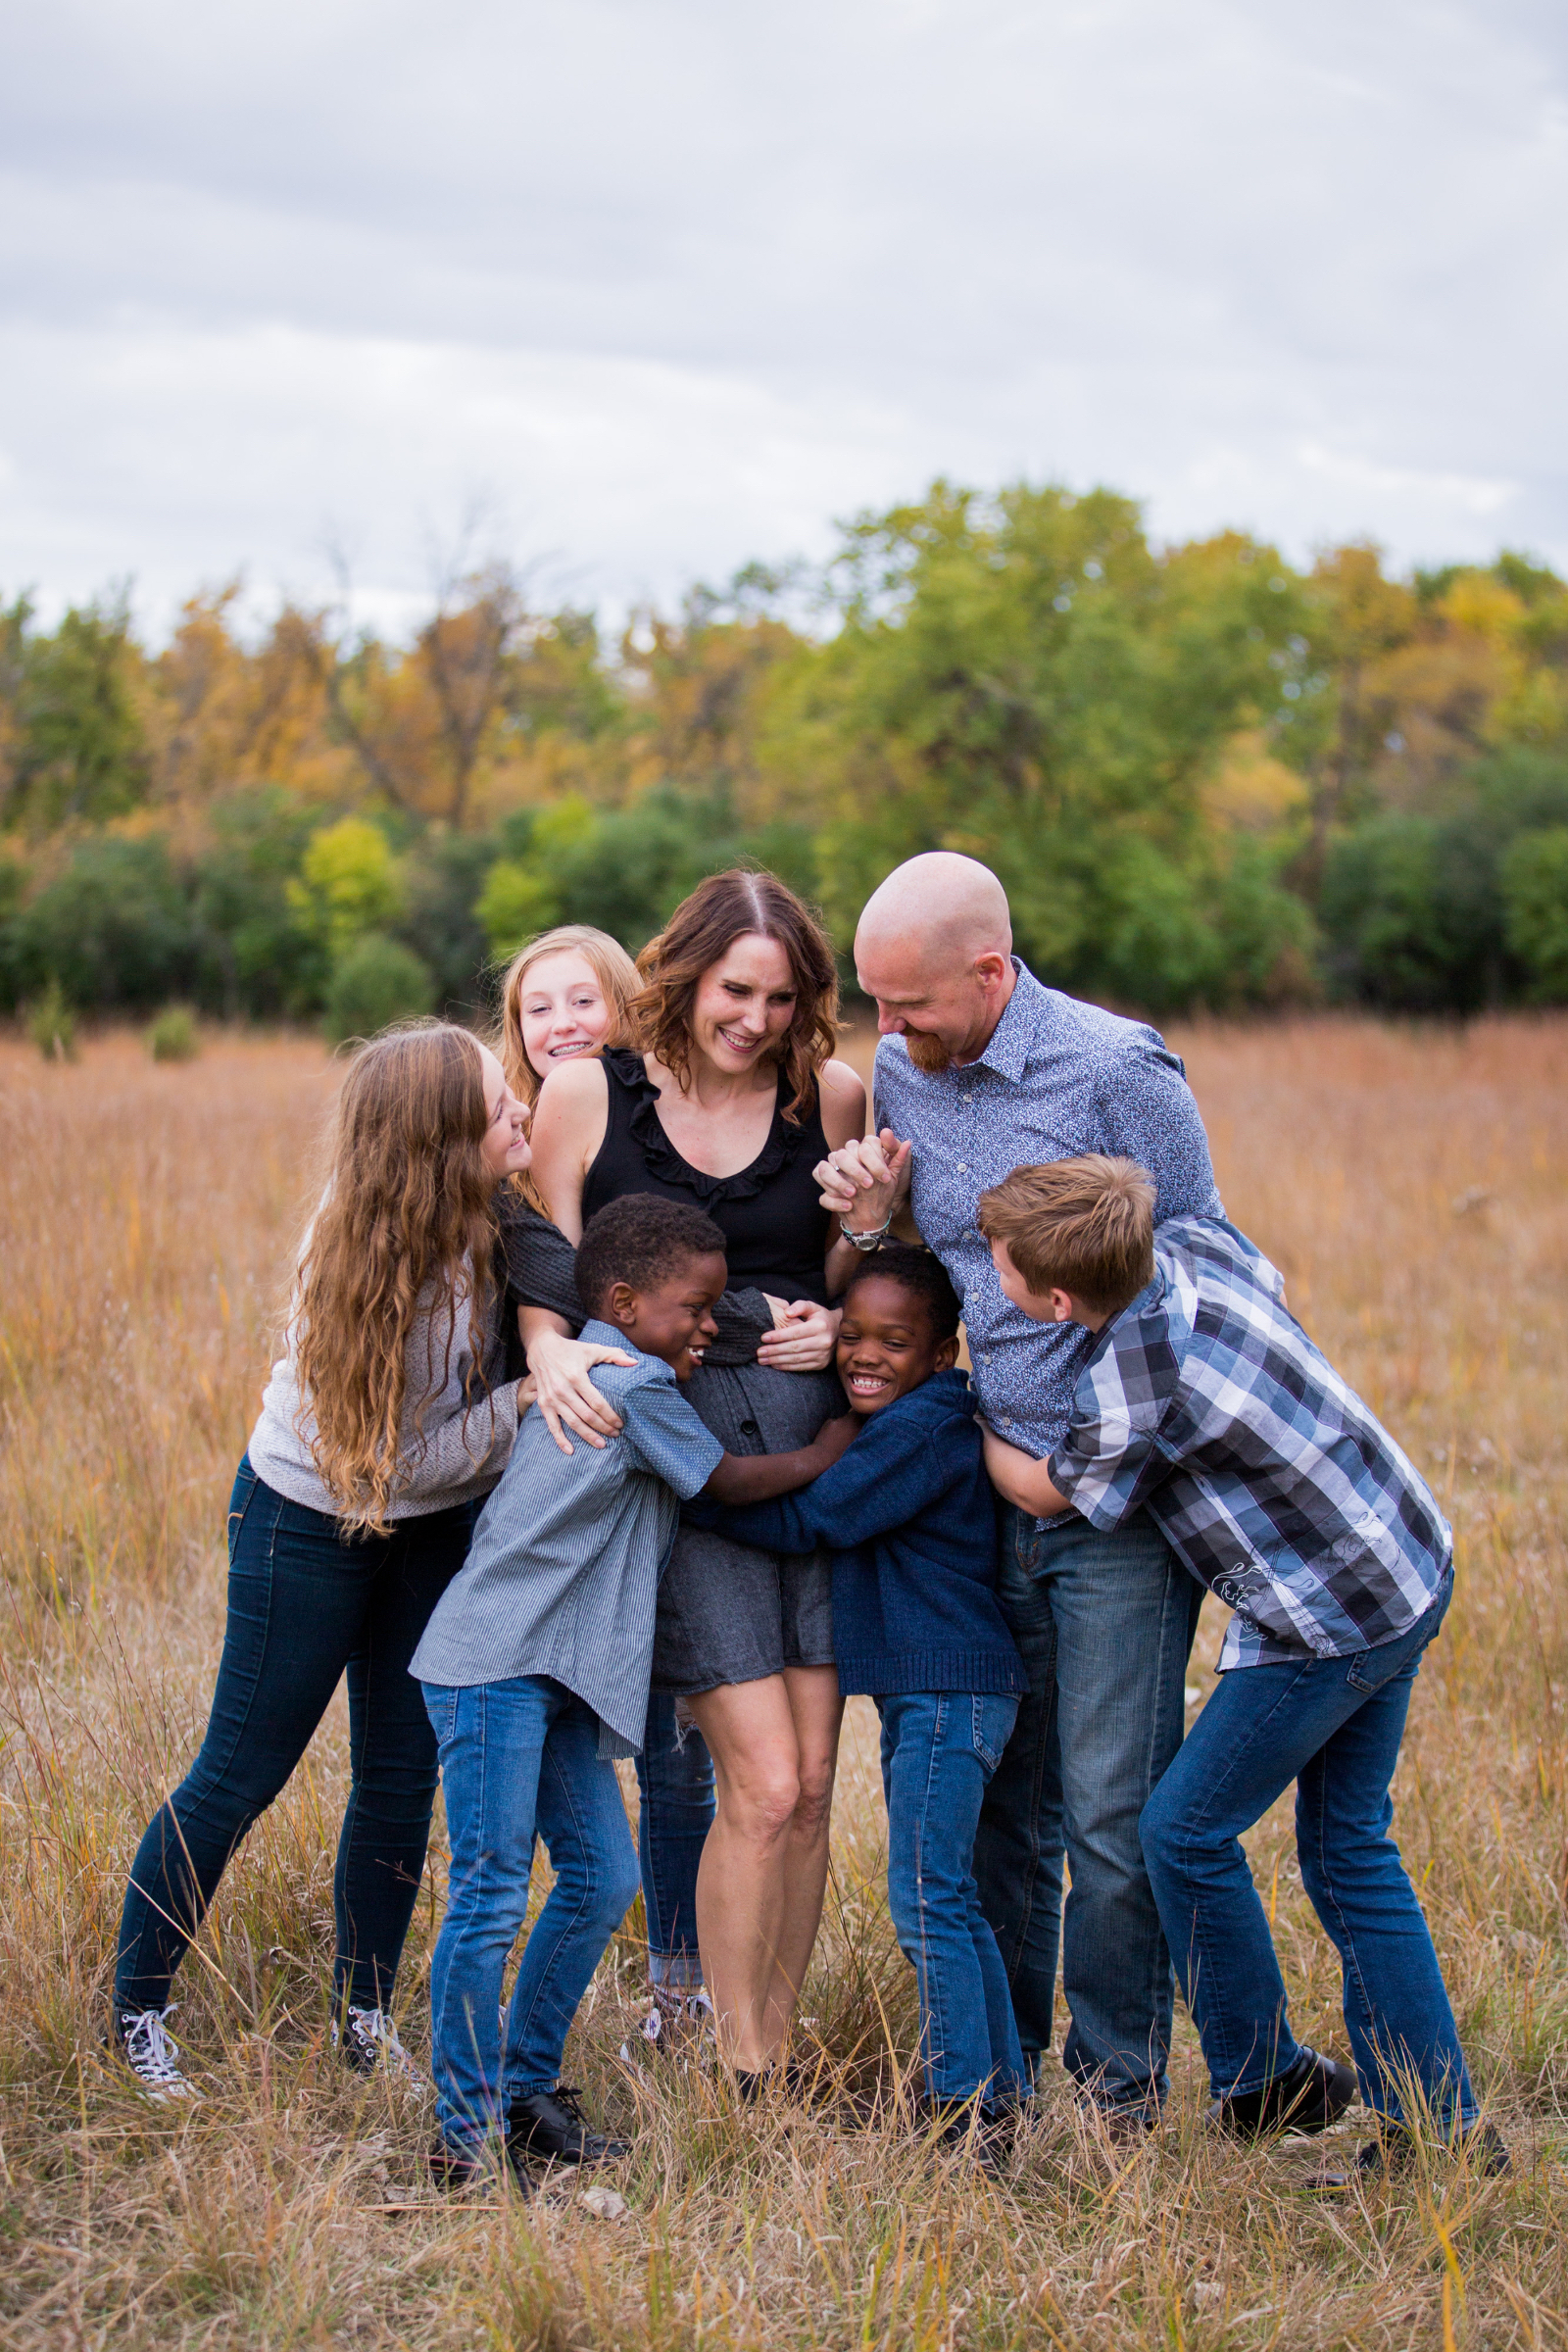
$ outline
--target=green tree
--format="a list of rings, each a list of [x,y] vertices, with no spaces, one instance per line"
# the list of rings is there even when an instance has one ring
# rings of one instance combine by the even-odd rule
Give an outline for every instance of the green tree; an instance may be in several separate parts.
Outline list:
[[[1500,874],[1507,943],[1529,969],[1531,994],[1539,1003],[1568,1003],[1568,824],[1519,833],[1503,856]]]
[[[322,942],[335,960],[360,937],[383,929],[402,912],[405,897],[403,882],[384,831],[364,818],[349,816],[313,834],[306,848],[298,881],[290,885],[287,900],[306,927]]]
[[[26,994],[54,980],[74,1005],[134,1008],[154,1006],[191,992],[197,957],[188,903],[165,841],[157,836],[135,840],[100,836],[78,844],[65,869],[38,889],[15,917],[12,927],[20,987]]]
[[[369,933],[350,944],[334,966],[326,992],[324,1029],[329,1042],[336,1044],[354,1037],[369,1038],[399,1019],[429,1012],[435,988],[428,968],[413,951],[383,934]]]
[[[71,821],[101,822],[135,806],[146,796],[149,764],[144,731],[134,699],[133,674],[141,657],[132,638],[127,601],[122,593],[103,604],[70,609],[52,634],[33,630],[31,602],[22,597],[0,614],[0,818],[39,833]]]

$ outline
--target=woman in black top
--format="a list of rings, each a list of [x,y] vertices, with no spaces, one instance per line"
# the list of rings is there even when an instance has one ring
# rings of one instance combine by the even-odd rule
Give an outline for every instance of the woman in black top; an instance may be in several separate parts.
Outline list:
[[[836,977],[829,944],[801,902],[770,874],[729,873],[705,881],[644,953],[639,1023],[647,1049],[567,1063],[547,1078],[533,1122],[533,1176],[557,1225],[575,1243],[594,1210],[630,1191],[697,1201],[726,1233],[731,1296],[753,1308],[762,1340],[758,1361],[704,1364],[687,1388],[692,1404],[728,1449],[758,1453],[797,1447],[844,1403],[831,1364],[838,1315],[829,1305],[853,1262],[810,1174],[824,1151],[863,1133],[865,1090],[852,1069],[829,1058],[835,1032]],[[682,1526],[662,1587],[653,1679],[686,1702],[713,1756],[719,1805],[697,1881],[698,1937],[724,2051],[746,2075],[771,2065],[782,2045],[820,1920],[841,1703],[833,1666],[828,1563],[766,1553]],[[523,1333],[543,1406],[550,1400],[557,1317],[525,1308]]]

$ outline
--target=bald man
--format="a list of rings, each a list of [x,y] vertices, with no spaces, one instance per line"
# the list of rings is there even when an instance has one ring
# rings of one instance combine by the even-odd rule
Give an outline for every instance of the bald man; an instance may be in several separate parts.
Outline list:
[[[1008,901],[995,874],[971,858],[936,852],[906,861],[884,880],[863,910],[854,951],[860,986],[878,1007],[874,1137],[835,1152],[816,1169],[825,1202],[865,1246],[910,1207],[921,1237],[940,1255],[961,1298],[974,1381],[986,1417],[1011,1443],[1043,1460],[1064,1435],[1078,1372],[1095,1341],[1081,1326],[1033,1323],[1004,1298],[976,1220],[979,1194],[1017,1167],[1090,1152],[1131,1156],[1155,1178],[1158,1217],[1222,1214],[1202,1124],[1180,1062],[1154,1031],[1041,985],[1012,953]],[[1004,1502],[999,1594],[1030,1673],[1031,1691],[987,1795],[974,1860],[982,1903],[1006,1962],[1023,2048],[1032,2065],[1051,2044],[1058,1940],[1070,2022],[1062,2061],[1118,2136],[1152,2127],[1165,2095],[1173,1980],[1137,1831],[1141,1810],[1183,1739],[1185,1672],[1201,1595],[1146,1513],[1104,1536],[1073,1512],[1044,1524]],[[1071,1890],[1062,1915],[1063,1849],[1071,1865]]]

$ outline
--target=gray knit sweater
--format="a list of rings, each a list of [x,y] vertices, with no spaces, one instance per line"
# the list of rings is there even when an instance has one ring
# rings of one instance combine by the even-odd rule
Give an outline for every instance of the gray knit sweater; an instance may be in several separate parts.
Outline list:
[[[496,1299],[489,1326],[476,1334],[465,1306],[432,1316],[433,1297],[416,1311],[408,1346],[407,1392],[402,1423],[402,1447],[406,1468],[387,1509],[392,1521],[426,1515],[483,1496],[496,1485],[510,1453],[517,1425],[516,1381],[504,1380],[504,1353],[495,1320]],[[284,1354],[273,1366],[248,1448],[251,1465],[262,1480],[290,1500],[335,1517],[339,1502],[321,1481],[311,1452],[314,1419],[302,1398],[295,1363],[295,1330],[291,1323]],[[476,1343],[490,1391],[475,1380],[472,1401],[466,1402],[465,1380],[474,1366]]]

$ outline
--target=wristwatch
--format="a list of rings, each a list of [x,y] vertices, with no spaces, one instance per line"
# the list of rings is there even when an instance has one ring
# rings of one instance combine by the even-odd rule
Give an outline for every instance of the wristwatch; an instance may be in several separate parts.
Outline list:
[[[892,1212],[881,1226],[868,1232],[856,1232],[841,1226],[842,1237],[855,1249],[861,1253],[867,1253],[876,1249],[888,1238],[893,1222]]]

